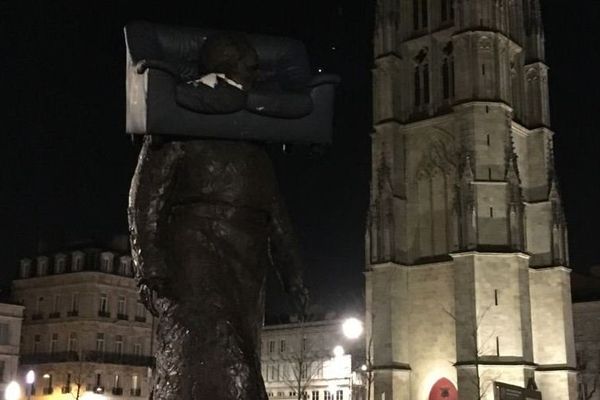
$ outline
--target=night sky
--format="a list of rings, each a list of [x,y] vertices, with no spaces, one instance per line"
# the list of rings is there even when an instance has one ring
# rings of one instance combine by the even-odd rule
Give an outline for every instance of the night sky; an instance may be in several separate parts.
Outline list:
[[[312,156],[303,148],[287,154],[271,149],[282,189],[297,231],[313,299],[328,308],[354,307],[361,302],[364,261],[363,240],[368,194],[371,118],[371,53],[372,3],[367,1],[315,0],[291,1],[113,1],[54,1],[0,0],[0,94],[2,101],[2,133],[0,143],[0,255],[2,262],[0,281],[6,282],[15,275],[18,257],[36,254],[40,240],[51,247],[79,238],[103,238],[126,231],[126,210],[127,192],[139,149],[124,133],[124,75],[125,51],[122,29],[128,20],[140,19],[173,24],[229,29],[294,37],[306,42],[314,68],[340,74],[344,83],[337,90],[334,144],[323,156]],[[569,224],[572,267],[581,272],[600,261],[600,181],[600,133],[597,128],[599,89],[599,41],[600,1],[587,0],[543,0],[548,60],[551,69],[550,88],[557,168]]]

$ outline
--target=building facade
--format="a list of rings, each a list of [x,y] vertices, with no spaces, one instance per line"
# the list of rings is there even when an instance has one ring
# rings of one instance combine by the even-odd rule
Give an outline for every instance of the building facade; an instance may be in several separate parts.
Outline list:
[[[333,319],[303,323],[294,323],[265,326],[262,333],[262,347],[261,352],[262,374],[268,396],[273,399],[338,400],[359,400],[364,398],[364,380],[360,368],[364,362],[364,345],[361,339],[347,339],[342,332],[342,320]]]
[[[18,378],[17,367],[18,369],[20,339],[24,307],[20,305],[0,303],[0,396],[4,398],[3,394],[8,383]]]
[[[138,300],[138,293],[132,273],[131,256],[90,248],[68,252],[22,259],[20,267],[20,277],[13,282],[13,299],[26,307],[21,338],[21,363],[19,376],[23,379],[27,371],[33,370],[37,378],[33,386],[33,398],[45,398],[84,399],[92,394],[100,394],[107,399],[131,399],[148,398],[151,369],[154,363],[153,354],[153,318]]]
[[[579,395],[578,400],[600,400],[600,300],[595,301],[579,302],[573,304],[573,315],[577,361]]]
[[[543,31],[539,0],[378,0],[376,12],[373,82],[372,186],[367,235],[367,335],[372,342],[374,380],[372,398],[389,400],[428,399],[487,399],[500,398],[516,387],[535,392],[537,387],[545,400],[576,399],[576,378],[567,245],[567,229],[555,178],[548,98],[548,68],[545,63]]]

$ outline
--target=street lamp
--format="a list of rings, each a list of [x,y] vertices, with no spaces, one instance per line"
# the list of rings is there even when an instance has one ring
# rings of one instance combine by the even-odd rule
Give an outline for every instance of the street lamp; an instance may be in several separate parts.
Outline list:
[[[15,381],[11,381],[7,386],[4,393],[4,399],[7,400],[19,400],[21,396],[21,390],[19,384]]]
[[[333,352],[333,353],[336,358],[339,357],[343,356],[345,352],[342,346],[338,345],[334,347]]]
[[[26,375],[27,391],[27,396],[28,400],[32,399],[31,398],[32,393],[33,389],[33,385],[35,381],[35,373],[33,370],[29,370]]]
[[[349,339],[355,339],[359,338],[362,334],[364,330],[362,321],[356,318],[348,318],[343,322],[342,326],[342,330],[345,336]]]

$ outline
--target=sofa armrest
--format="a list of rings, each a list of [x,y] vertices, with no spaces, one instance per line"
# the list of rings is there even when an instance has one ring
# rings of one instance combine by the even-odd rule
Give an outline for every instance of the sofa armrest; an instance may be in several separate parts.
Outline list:
[[[334,74],[324,73],[319,73],[321,74],[314,75],[308,84],[309,87],[313,87],[318,86],[324,84],[331,84],[335,85],[339,84],[341,80],[339,76]]]
[[[135,66],[136,71],[139,75],[145,73],[147,69],[157,69],[170,74],[178,80],[180,80],[180,76],[178,71],[176,67],[166,61],[160,60],[143,59],[137,62]]]

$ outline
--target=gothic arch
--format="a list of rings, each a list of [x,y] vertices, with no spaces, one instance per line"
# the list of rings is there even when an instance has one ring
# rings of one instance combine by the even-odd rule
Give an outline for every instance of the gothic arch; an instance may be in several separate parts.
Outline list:
[[[456,388],[452,382],[445,378],[441,378],[433,385],[428,398],[430,400],[458,400],[458,392]]]

